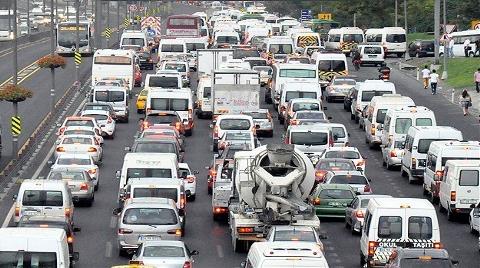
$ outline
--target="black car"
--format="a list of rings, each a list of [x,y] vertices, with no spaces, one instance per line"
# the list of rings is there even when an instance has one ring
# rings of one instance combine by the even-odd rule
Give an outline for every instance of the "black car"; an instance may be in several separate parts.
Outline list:
[[[427,249],[417,248],[397,248],[390,256],[385,268],[398,268],[407,267],[438,268],[448,268],[455,267],[459,262],[451,259],[446,249],[435,249],[431,248]]]
[[[408,45],[408,52],[410,57],[433,57],[434,55],[434,40],[415,40]]]
[[[67,240],[69,248],[70,255],[73,255],[74,252],[73,247],[74,237],[74,233],[81,231],[81,228],[72,226],[65,217],[57,216],[52,216],[38,215],[30,216],[22,216],[18,224],[18,227],[43,228],[57,228],[65,230],[67,236]]]
[[[153,70],[154,68],[154,64],[151,52],[149,51],[140,51],[142,52],[137,52],[137,53],[139,57],[139,65],[141,70],[145,70],[147,69],[149,70]]]

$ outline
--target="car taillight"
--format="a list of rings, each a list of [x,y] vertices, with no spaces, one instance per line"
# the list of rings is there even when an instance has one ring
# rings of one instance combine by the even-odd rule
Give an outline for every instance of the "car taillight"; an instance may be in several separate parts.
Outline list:
[[[124,228],[119,228],[118,230],[118,234],[129,234],[133,233],[133,230]]]
[[[65,148],[63,147],[57,147],[56,150],[58,152],[65,152]]]
[[[218,138],[218,129],[219,131],[218,126],[215,126],[213,130],[213,134],[214,138]]]
[[[364,192],[371,192],[371,189],[369,185],[365,185],[364,188]]]
[[[181,194],[180,203],[180,209],[184,209],[186,204],[186,198],[185,194]]]
[[[112,118],[110,117],[109,116],[107,122],[108,124],[112,123]]]
[[[359,210],[358,209],[355,213],[356,217],[359,218],[363,218],[364,216],[363,211]]]
[[[195,182],[195,176],[191,175],[188,175],[186,179],[188,183],[192,183]]]
[[[192,119],[193,115],[193,113],[192,109],[189,109],[188,112],[188,118],[191,119]]]
[[[88,150],[88,152],[97,152],[97,149],[94,147],[90,147]]]
[[[313,199],[312,198],[311,203],[314,205],[320,205],[321,202],[319,201],[321,201],[319,197],[317,197]]]
[[[356,166],[363,166],[365,164],[365,160],[361,160],[357,162]]]
[[[434,180],[437,181],[441,180],[442,176],[443,178],[443,172],[444,174],[443,170],[438,170],[440,171],[436,171],[434,176]]]
[[[84,191],[88,191],[88,184],[86,183],[81,183],[80,188],[80,190]]]
[[[417,158],[411,158],[411,164],[412,168],[411,166],[412,169],[416,169],[416,164],[417,166],[416,159]]]
[[[369,241],[368,246],[368,254],[369,256],[373,256],[375,253],[375,249],[377,245],[377,242],[373,241]]]
[[[442,248],[442,244],[438,242],[435,242],[434,244],[434,248],[437,249],[441,249]]]
[[[456,201],[456,191],[451,191],[450,196],[451,201],[454,202]]]
[[[71,212],[72,212],[70,208],[65,208],[64,213],[65,217],[69,218],[70,216],[71,218]]]
[[[315,178],[317,182],[323,182],[324,177],[326,173],[324,170],[317,170],[315,173]]]
[[[290,124],[293,125],[297,125],[298,124],[298,120],[294,119],[292,120],[290,120]]]
[[[180,131],[181,129],[181,122],[176,122],[175,125],[175,129],[176,127],[177,131]]]
[[[215,171],[217,170],[211,169],[210,168],[209,175],[212,177],[216,177],[217,172]]]
[[[214,207],[213,209],[213,213],[216,214],[223,214],[228,212],[228,208],[222,207]]]
[[[240,233],[252,233],[254,232],[254,228],[252,227],[237,227],[237,232]]]
[[[376,130],[375,125],[372,124],[370,132],[371,132],[371,135],[375,135]]]
[[[17,207],[16,205],[15,210],[15,217],[19,217],[20,215],[20,207]]]
[[[172,229],[170,230],[169,231],[168,229],[167,234],[173,234],[177,236],[181,236],[182,234],[182,230],[180,229]]]
[[[397,154],[395,150],[392,150],[390,153],[390,157],[397,157]]]
[[[183,268],[192,268],[191,262],[190,261],[186,261],[183,266]]]
[[[92,169],[88,170],[88,173],[91,174],[96,174],[96,169]]]
[[[73,236],[68,236],[67,238],[67,242],[70,244],[74,242],[74,240]]]

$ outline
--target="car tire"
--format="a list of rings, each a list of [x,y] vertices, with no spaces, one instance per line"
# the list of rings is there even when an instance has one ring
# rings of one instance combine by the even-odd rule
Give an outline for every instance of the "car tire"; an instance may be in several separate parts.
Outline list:
[[[352,235],[357,235],[358,233],[355,229],[353,224],[350,224],[350,230]]]
[[[212,195],[212,188],[207,188],[207,191],[208,195]]]
[[[239,253],[244,253],[246,251],[246,247],[247,243],[246,241],[242,241],[238,239],[234,239],[234,241],[232,241],[232,245],[234,250],[234,252]]]
[[[450,210],[452,209],[447,209],[447,217],[448,221],[452,222],[456,220],[456,214],[452,211]]]
[[[99,183],[100,185],[99,180],[96,185],[94,187],[94,191],[98,191],[99,187]]]
[[[439,198],[434,196],[433,193],[430,193],[430,200],[433,205],[434,203],[434,205],[439,203]]]
[[[355,123],[359,124],[357,123],[359,123],[359,119],[361,119],[359,117],[355,115]]]
[[[271,137],[269,138],[273,137],[274,133],[273,135],[273,130],[270,131],[266,133],[266,137]]]
[[[365,258],[361,252],[360,255],[360,267],[365,267],[366,263],[367,265]]]
[[[469,216],[469,225],[470,233],[475,234],[477,231],[473,228],[473,224],[471,216]]]
[[[194,194],[192,195],[191,196],[190,194],[189,201],[193,201],[191,202],[195,201],[196,197],[196,195]]]
[[[91,207],[93,204],[94,200],[94,196],[86,202],[86,205],[87,207]]]
[[[403,170],[405,169],[401,168],[401,176],[403,177],[407,177],[408,175],[408,173]]]
[[[355,115],[351,113],[350,115],[350,119],[353,120],[355,120]]]

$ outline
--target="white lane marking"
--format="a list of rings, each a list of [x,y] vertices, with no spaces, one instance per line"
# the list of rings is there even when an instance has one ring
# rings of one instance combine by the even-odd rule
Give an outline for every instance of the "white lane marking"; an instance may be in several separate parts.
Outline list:
[[[224,258],[223,248],[219,245],[216,245],[216,247],[217,253],[219,258]]]
[[[113,247],[111,242],[109,240],[107,243],[106,241],[106,246],[105,257],[107,258],[111,258],[112,256]]]
[[[9,211],[3,223],[2,224],[1,228],[3,228],[7,227],[10,221],[13,216],[13,215],[15,208],[15,203],[13,203],[12,206]]]
[[[117,223],[117,219],[114,215],[113,217],[112,215],[110,223],[110,228],[112,228],[112,229],[116,228]]]
[[[47,154],[45,158],[41,163],[35,172],[32,177],[32,179],[37,179],[37,178],[42,170],[47,163],[53,153],[55,146],[52,146],[52,147]]]

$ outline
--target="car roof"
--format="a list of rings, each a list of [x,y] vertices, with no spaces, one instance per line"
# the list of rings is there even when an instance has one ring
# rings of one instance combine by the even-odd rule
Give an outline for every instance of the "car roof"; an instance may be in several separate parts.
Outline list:
[[[359,176],[366,177],[363,173],[363,172],[355,170],[337,170],[333,171],[329,171],[333,176],[342,175],[354,175]]]
[[[60,158],[77,159],[91,159],[91,156],[86,153],[63,153],[65,154],[61,154],[56,158]]]
[[[330,147],[325,150],[327,151],[352,151],[359,152],[358,148],[356,147],[344,146],[346,147]]]
[[[319,189],[337,189],[348,190],[354,192],[352,188],[347,184],[319,184]]]
[[[185,247],[185,243],[183,241],[169,240],[155,240],[153,241],[145,241],[141,244],[143,244],[143,247],[148,246],[170,246]]]
[[[103,115],[107,115],[111,114],[108,112],[110,111],[102,110],[87,109],[82,111],[82,115],[85,114],[91,114],[96,115],[98,114]]]
[[[312,125],[292,125],[288,127],[291,133],[292,132],[306,132],[311,131],[311,132],[328,130],[331,128],[327,125],[318,124],[314,124]]]
[[[134,207],[139,208],[143,207],[154,208],[162,207],[167,208],[176,208],[176,204],[175,203],[172,199],[166,198],[149,197],[146,197],[142,198],[137,198],[127,199],[127,200],[124,207],[127,208]]]
[[[305,231],[314,231],[314,228],[311,226],[304,226],[286,225],[277,225],[272,227],[275,231],[284,230],[288,230]]]

